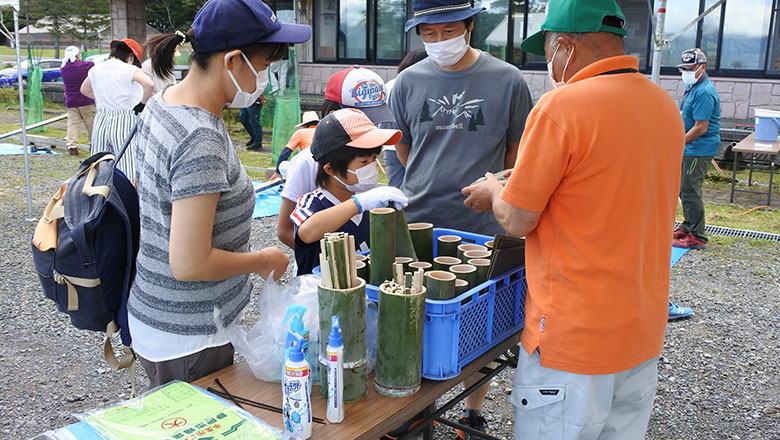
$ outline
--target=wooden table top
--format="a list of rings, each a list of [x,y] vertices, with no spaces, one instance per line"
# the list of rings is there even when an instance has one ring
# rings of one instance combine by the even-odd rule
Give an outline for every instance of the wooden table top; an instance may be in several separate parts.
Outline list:
[[[732,151],[736,152],[747,153],[768,154],[772,155],[780,153],[780,141],[775,140],[774,142],[763,142],[755,140],[755,133],[752,133],[733,147],[732,146]]]
[[[312,439],[336,439],[375,440],[398,426],[434,403],[440,397],[459,383],[465,378],[476,375],[482,377],[479,370],[519,342],[521,332],[517,332],[463,368],[459,377],[444,381],[435,381],[423,379],[420,390],[412,396],[401,398],[392,398],[379,395],[373,388],[373,373],[369,376],[368,395],[361,401],[345,404],[345,419],[342,423],[325,425],[313,423]],[[225,368],[192,383],[205,389],[211,387],[218,389],[213,379],[217,377],[232,395],[282,408],[282,393],[280,383],[260,381],[255,378],[245,361]],[[244,405],[247,411],[273,426],[284,430],[282,414]],[[315,384],[312,394],[313,416],[326,419],[326,400],[321,397],[319,386]]]

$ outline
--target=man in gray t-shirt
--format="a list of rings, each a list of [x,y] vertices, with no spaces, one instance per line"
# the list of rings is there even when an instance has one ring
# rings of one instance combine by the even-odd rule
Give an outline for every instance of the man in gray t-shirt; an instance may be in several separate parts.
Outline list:
[[[433,223],[437,227],[456,229],[488,235],[504,232],[492,216],[471,211],[463,205],[462,189],[489,171],[496,172],[513,166],[527,115],[532,106],[532,97],[520,71],[514,66],[468,46],[467,42],[474,27],[473,18],[453,22],[429,24],[425,22],[413,24],[426,46],[429,57],[405,70],[397,77],[389,103],[403,137],[397,148],[397,155],[406,168],[402,189],[409,198],[409,205],[406,211],[409,221]],[[430,14],[422,17],[434,17],[441,14]],[[459,52],[464,54],[456,59]]]
[[[485,8],[474,8],[460,0],[412,0],[414,18],[407,21],[405,31],[415,28],[424,43],[428,58],[404,70],[395,81],[389,104],[403,137],[396,146],[397,156],[406,169],[402,189],[409,199],[406,215],[410,221],[433,223],[435,227],[455,229],[487,235],[505,232],[490,213],[475,213],[465,207],[461,189],[490,172],[496,172],[514,166],[526,118],[532,106],[532,97],[520,71],[513,66],[467,45],[474,27],[474,16]],[[487,383],[465,399],[465,409],[459,420],[477,430],[485,430],[486,422],[480,413],[488,387]],[[480,438],[458,430],[461,438]],[[467,387],[473,384],[474,380],[463,383]]]

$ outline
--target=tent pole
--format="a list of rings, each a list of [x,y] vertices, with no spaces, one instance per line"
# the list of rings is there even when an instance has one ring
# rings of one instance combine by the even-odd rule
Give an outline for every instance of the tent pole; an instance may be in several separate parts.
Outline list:
[[[657,84],[660,84],[660,73],[662,61],[662,52],[665,45],[667,44],[665,38],[664,31],[667,0],[658,0],[655,22],[655,32],[653,60],[651,80]]]
[[[15,44],[17,67],[17,80],[20,104],[22,146],[24,154],[25,177],[27,198],[27,202],[28,220],[34,220],[32,213],[30,176],[26,130],[25,106],[22,82],[21,57],[20,52],[19,27],[18,11],[13,8]]]

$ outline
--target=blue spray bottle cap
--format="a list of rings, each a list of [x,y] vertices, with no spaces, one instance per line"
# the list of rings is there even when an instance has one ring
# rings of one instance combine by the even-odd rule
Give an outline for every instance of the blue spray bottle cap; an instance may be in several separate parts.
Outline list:
[[[290,326],[290,330],[297,332],[300,335],[304,335],[305,333],[303,321],[303,316],[306,311],[306,307],[301,305],[296,304],[292,304],[286,308],[287,312],[283,320],[283,325],[286,325],[288,321],[292,318]]]
[[[332,316],[331,325],[331,331],[329,337],[328,345],[332,347],[341,347],[343,342],[342,341],[342,336],[339,321],[339,316]]]
[[[292,362],[300,362],[304,360],[304,357],[302,349],[303,344],[306,340],[301,335],[294,331],[290,330],[287,335],[287,340],[291,342],[291,346],[289,351],[289,355],[288,359]]]

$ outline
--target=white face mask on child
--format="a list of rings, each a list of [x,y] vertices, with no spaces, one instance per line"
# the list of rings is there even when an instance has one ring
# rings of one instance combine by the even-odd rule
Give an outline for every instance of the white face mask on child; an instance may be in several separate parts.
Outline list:
[[[336,176],[333,176],[337,181],[344,185],[347,190],[354,193],[361,193],[374,188],[378,182],[378,172],[376,162],[374,161],[354,171],[349,169],[346,171],[356,175],[358,179],[358,183],[353,185],[348,184],[344,182]]]

